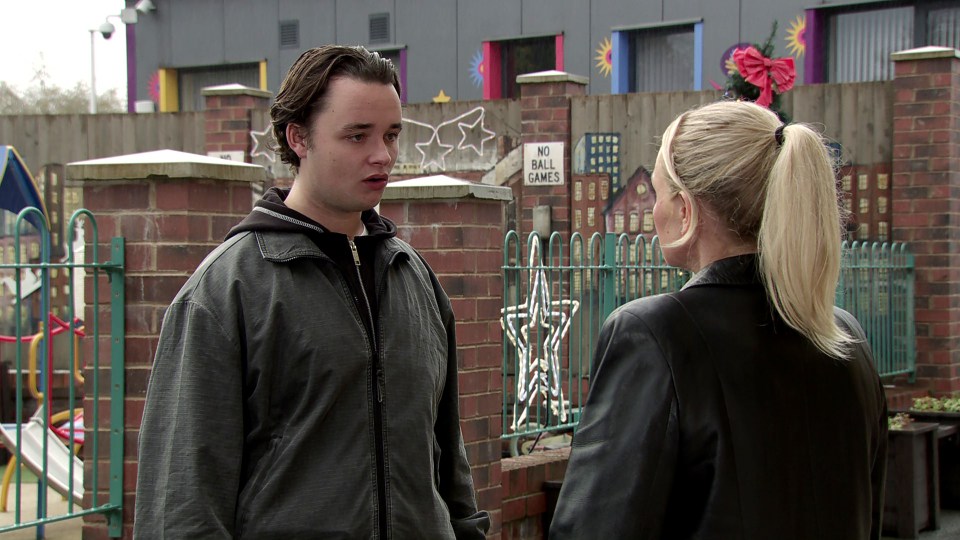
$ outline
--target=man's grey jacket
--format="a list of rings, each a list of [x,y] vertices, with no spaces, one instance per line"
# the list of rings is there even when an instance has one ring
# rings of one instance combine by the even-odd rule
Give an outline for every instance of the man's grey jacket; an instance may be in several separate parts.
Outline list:
[[[395,237],[395,225],[371,211],[363,214],[368,230],[366,258],[374,267],[365,280],[374,284],[377,293],[367,301],[357,297],[357,283],[364,281],[361,264],[353,276],[322,248],[324,241],[348,243],[345,236],[328,232],[281,204],[286,192],[271,190],[250,216],[267,226],[235,232],[200,265],[165,314],[140,434],[135,527],[136,538],[482,538],[490,522],[486,513],[477,511],[470,472],[459,428],[456,348],[453,311],[435,275],[410,246]]]

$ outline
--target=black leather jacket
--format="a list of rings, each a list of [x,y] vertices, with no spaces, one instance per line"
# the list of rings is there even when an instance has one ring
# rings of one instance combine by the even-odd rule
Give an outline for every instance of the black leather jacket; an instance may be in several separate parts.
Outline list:
[[[866,343],[858,344],[849,360],[830,359],[773,314],[756,269],[755,255],[722,259],[702,271],[680,292],[641,299],[623,306],[611,315],[600,334],[589,395],[573,444],[572,454],[549,535],[555,539],[579,538],[844,539],[879,538],[886,459],[887,418],[885,396]],[[838,318],[857,336],[863,333],[853,317],[837,309]]]

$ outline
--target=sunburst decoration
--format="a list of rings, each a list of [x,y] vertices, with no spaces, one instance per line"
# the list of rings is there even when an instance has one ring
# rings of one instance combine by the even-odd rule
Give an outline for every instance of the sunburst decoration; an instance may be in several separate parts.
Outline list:
[[[480,87],[483,85],[484,73],[483,61],[484,59],[482,50],[478,49],[474,54],[471,60],[469,74],[472,82],[476,87]]]
[[[806,46],[806,35],[805,37],[806,24],[805,15],[798,15],[794,21],[790,25],[787,31],[787,36],[785,40],[787,44],[786,47],[787,51],[795,57],[799,58],[804,55]]]
[[[751,44],[747,42],[740,42],[731,46],[725,51],[721,57],[720,66],[723,73],[728,76],[737,73],[737,67],[732,57],[733,52],[737,49],[740,48],[744,49],[750,46]]]
[[[609,77],[612,71],[612,43],[609,37],[604,39],[596,50],[597,55],[594,59],[597,61],[596,66],[603,77]]]
[[[159,72],[154,72],[151,76],[148,81],[148,86],[149,94],[153,102],[159,103],[160,99],[160,91]]]

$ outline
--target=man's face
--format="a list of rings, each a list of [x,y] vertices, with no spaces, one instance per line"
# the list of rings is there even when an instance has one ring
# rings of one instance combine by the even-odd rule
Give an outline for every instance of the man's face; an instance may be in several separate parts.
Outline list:
[[[372,208],[379,203],[398,154],[398,139],[402,126],[401,106],[398,94],[392,85],[364,82],[344,77],[338,77],[330,81],[323,110],[311,120],[305,145],[297,150],[301,160],[297,179],[313,207],[320,213],[320,221],[343,219]]]

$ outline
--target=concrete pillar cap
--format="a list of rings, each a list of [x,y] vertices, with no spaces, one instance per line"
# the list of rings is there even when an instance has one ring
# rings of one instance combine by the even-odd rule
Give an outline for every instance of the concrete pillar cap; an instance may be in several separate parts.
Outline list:
[[[589,78],[583,76],[571,74],[566,72],[555,70],[548,70],[539,72],[520,75],[517,78],[517,83],[522,84],[564,82],[570,82],[583,85],[589,84]]]
[[[265,168],[259,165],[238,162],[173,150],[167,149],[70,163],[66,167],[67,177],[76,180],[117,180],[146,179],[151,177],[209,179],[256,182],[265,180],[266,176]]]
[[[443,175],[431,176],[397,181],[389,183],[381,199],[385,200],[430,199],[461,199],[470,198],[492,200],[512,200],[513,192],[509,187],[501,186],[494,186],[476,183]]]
[[[234,83],[224,85],[204,87],[201,91],[201,96],[221,96],[246,95],[263,98],[269,98],[273,95],[271,92]]]
[[[919,60],[946,58],[960,58],[960,51],[954,48],[935,46],[926,46],[892,53],[890,58],[894,61]]]

